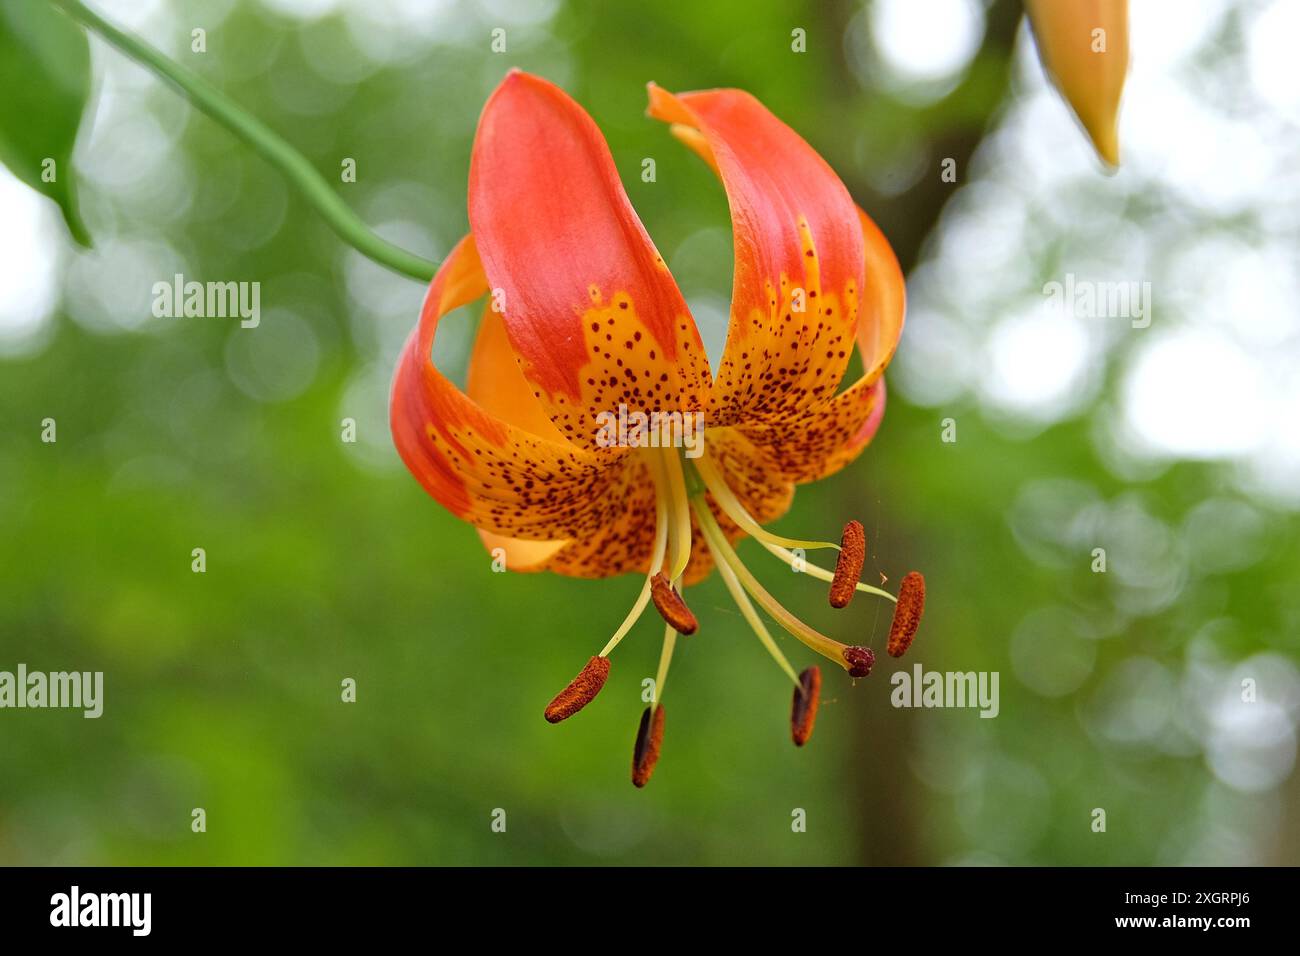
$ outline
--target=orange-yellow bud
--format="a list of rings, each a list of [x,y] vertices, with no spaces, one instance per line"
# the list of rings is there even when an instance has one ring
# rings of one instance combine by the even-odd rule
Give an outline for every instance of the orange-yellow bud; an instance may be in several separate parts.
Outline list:
[[[1119,165],[1118,118],[1121,97],[1129,63],[1128,18],[1128,0],[1024,0],[1041,58],[1047,72],[1082,124],[1101,158],[1112,167]]]

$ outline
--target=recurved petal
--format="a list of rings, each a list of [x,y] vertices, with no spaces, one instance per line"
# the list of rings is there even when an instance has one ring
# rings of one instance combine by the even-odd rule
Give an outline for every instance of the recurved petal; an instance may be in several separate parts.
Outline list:
[[[626,572],[646,572],[653,546],[655,514],[655,492],[653,479],[643,461],[627,455],[605,489],[605,496],[622,503],[617,515],[594,531],[573,540],[536,541],[505,537],[479,528],[480,536],[489,552],[500,549],[509,570],[525,572],[548,570],[574,577],[601,578]],[[539,437],[563,444],[564,439],[518,367],[501,315],[488,304],[471,353],[467,386],[467,395],[488,412]]]
[[[571,539],[536,541],[504,537],[479,529],[480,538],[490,553],[499,548],[504,552],[507,570],[521,572],[551,571],[571,577],[588,578],[603,578],[630,572],[647,573],[653,547],[655,526],[655,496],[652,478],[643,463],[634,459],[627,459],[606,493],[622,504],[619,512],[593,532]]]
[[[503,306],[504,327],[523,371],[547,413],[567,440],[587,449],[601,446],[599,413],[617,413],[620,403],[632,410],[704,410],[710,385],[708,364],[699,335],[681,293],[629,202],[603,136],[587,113],[555,85],[529,74],[512,71],[488,100],[480,120],[470,169],[469,216],[489,284]]]
[[[489,302],[485,307],[469,362],[466,394],[485,411],[536,436],[563,445],[564,440],[537,399],[530,384],[524,379],[509,343],[501,317]],[[479,528],[479,535],[489,553],[503,559],[507,571],[532,572],[546,569],[551,559],[568,544],[566,540],[540,541],[508,537]]]
[[[1118,114],[1129,62],[1128,25],[1128,1],[1122,0],[1026,0],[1026,7],[1042,61],[1048,74],[1080,120],[1102,159],[1112,167],[1119,165]]]
[[[588,578],[602,578],[629,572],[647,573],[653,547],[655,527],[655,493],[652,476],[643,461],[636,457],[629,457],[617,477],[611,482],[607,494],[619,503],[619,511],[610,515],[600,527],[569,541],[547,563],[547,569],[569,576]]]
[[[534,434],[486,410],[441,374],[430,359],[438,321],[448,312],[485,294],[487,286],[472,237],[465,237],[445,260],[428,292],[418,326],[408,340],[398,364],[390,404],[390,423],[396,447],[406,466],[432,496],[459,517],[495,534],[538,541],[575,538],[596,533],[623,513],[624,503],[607,492],[623,479],[628,454],[620,450],[590,451]]]
[[[764,464],[772,476],[797,484],[812,482],[828,476],[848,465],[865,449],[879,428],[885,409],[885,384],[883,378],[869,384],[864,377],[830,403],[802,418],[768,425],[748,425],[737,429],[762,453]]]
[[[506,571],[521,573],[538,572],[549,569],[553,558],[569,543],[564,539],[539,541],[504,536],[480,529],[476,529],[485,548],[495,561],[500,558]]]
[[[548,415],[520,368],[506,331],[502,316],[489,301],[485,306],[470,357],[466,386],[466,394],[485,411],[540,438],[563,445],[565,439]]]
[[[888,240],[867,213],[858,206],[857,213],[863,237],[866,268],[866,281],[861,303],[857,335],[857,342],[865,371],[862,381],[868,386],[878,380],[894,356],[904,325],[906,306],[906,283],[900,264]]]
[[[673,95],[651,83],[649,115],[670,123],[674,134],[708,161],[718,174],[727,193],[732,218],[735,264],[730,326],[710,405],[709,426],[788,419],[831,402],[847,365],[857,327],[864,276],[863,238],[852,199],[836,174],[806,142],[745,91],[724,89]]]
[[[874,437],[883,417],[885,406],[885,385],[882,375],[894,355],[903,328],[906,302],[906,288],[903,273],[889,242],[863,210],[856,210],[863,235],[867,277],[861,303],[857,342],[865,372],[857,381],[826,404],[802,415],[762,422],[746,422],[736,427],[761,453],[772,474],[792,483],[812,482],[833,473],[853,461]]]

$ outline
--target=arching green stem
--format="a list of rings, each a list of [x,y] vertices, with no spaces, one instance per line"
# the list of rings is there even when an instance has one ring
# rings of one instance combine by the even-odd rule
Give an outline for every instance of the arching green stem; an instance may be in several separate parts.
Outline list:
[[[339,197],[310,161],[276,133],[203,78],[171,60],[143,41],[122,31],[77,0],[49,0],[56,6],[132,59],[148,68],[182,93],[201,111],[225,127],[253,149],[287,178],[343,241],[376,262],[394,271],[423,282],[431,281],[437,265],[400,248],[375,234]]]

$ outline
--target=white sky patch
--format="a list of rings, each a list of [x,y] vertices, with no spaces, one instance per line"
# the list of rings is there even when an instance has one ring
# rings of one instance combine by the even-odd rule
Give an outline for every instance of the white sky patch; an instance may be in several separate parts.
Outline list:
[[[1080,321],[1049,307],[1043,299],[1029,301],[1023,311],[998,322],[989,337],[984,396],[996,409],[1012,412],[1027,420],[1046,423],[1059,419],[1091,397],[1085,383],[1091,352],[1089,336]]]
[[[869,9],[869,20],[874,44],[886,67],[903,83],[931,83],[951,78],[966,68],[980,45],[984,28],[984,13],[977,0],[876,0]]]
[[[164,11],[165,0],[95,0],[90,5],[117,26],[134,32],[142,30],[156,22]]]
[[[1128,432],[1141,450],[1158,455],[1199,459],[1215,459],[1247,454],[1257,449],[1267,433],[1269,410],[1255,364],[1230,338],[1217,331],[1186,328],[1160,335],[1139,349],[1122,385],[1122,412]]]
[[[1230,5],[1226,0],[1196,0],[1194,13],[1190,12],[1188,0],[1142,0],[1129,5],[1131,49],[1135,68],[1155,73],[1174,66],[1190,55],[1219,28],[1221,16]]]
[[[1300,335],[1300,314],[1296,306],[1300,294],[1290,260],[1285,254],[1273,249],[1256,250],[1235,239],[1215,237],[1198,242],[1176,261],[1176,288],[1188,290],[1185,308],[1189,322],[1230,330],[1242,345],[1262,349],[1283,346],[1288,340]]]
[[[1263,100],[1276,110],[1294,120],[1300,120],[1300,82],[1297,78],[1296,43],[1300,33],[1300,5],[1293,0],[1274,0],[1251,23],[1247,33],[1250,78],[1254,87]]]
[[[1211,725],[1206,748],[1206,760],[1216,777],[1235,789],[1250,792],[1266,791],[1281,784],[1289,775],[1295,763],[1297,733],[1285,709],[1270,701],[1262,700],[1249,704],[1227,698],[1211,714]]]
[[[1277,151],[1267,134],[1248,118],[1228,117],[1207,102],[1203,96],[1174,75],[1132,82],[1125,98],[1121,143],[1124,159],[1134,170],[1160,180],[1178,190],[1183,201],[1227,216],[1257,201],[1261,192],[1271,189],[1276,170]]]
[[[1021,246],[1026,225],[1026,211],[1017,191],[1000,183],[978,182],[961,191],[945,209],[943,227],[938,236],[942,257],[960,265],[962,280],[959,287],[939,280],[940,291],[955,299],[954,305],[1000,292],[1014,284],[1033,284],[1032,259],[1022,254]]]
[[[915,284],[909,284],[909,300],[907,317],[900,346],[889,370],[890,383],[900,382],[910,401],[935,408],[957,399],[976,382],[983,372],[976,358],[976,339],[968,327],[950,318],[947,312],[928,308],[921,297],[910,294]]]
[[[39,195],[11,175],[7,170],[0,168],[0,356],[27,352],[39,346],[44,328],[58,301],[59,231],[63,229],[56,206],[48,199]]]

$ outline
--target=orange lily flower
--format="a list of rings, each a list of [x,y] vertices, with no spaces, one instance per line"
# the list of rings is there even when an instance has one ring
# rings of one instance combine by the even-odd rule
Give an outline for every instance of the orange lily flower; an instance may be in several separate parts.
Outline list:
[[[636,571],[646,578],[632,609],[604,647],[545,710],[555,723],[588,705],[607,680],[611,653],[652,602],[666,623],[654,703],[643,713],[633,756],[633,783],[644,786],[658,759],[664,729],[663,692],[676,638],[697,628],[681,591],[717,568],[747,623],[793,683],[792,738],[801,745],[811,733],[822,676],[815,666],[798,674],[768,632],[756,604],[803,644],[856,677],[867,675],[875,658],[870,648],[839,643],[802,622],[770,595],[738,557],[733,544],[746,534],[784,561],[832,584],[831,603],[842,608],[857,590],[897,599],[858,580],[867,548],[860,523],[850,522],[839,543],[781,537],[762,527],[788,510],[796,485],[822,478],[851,462],[874,436],[885,408],[884,373],[903,325],[905,282],[889,244],[823,159],[798,135],[742,90],[717,90],[673,95],[651,84],[649,113],[705,159],[721,179],[730,203],[736,261],[730,327],[715,378],[684,298],[629,202],[602,134],[588,114],[556,85],[515,70],[496,89],[483,110],[472,151],[468,203],[471,231],[441,265],[398,365],[390,404],[395,445],[410,471],[439,503],[476,527],[489,550],[503,549],[509,569],[598,578]],[[463,392],[434,367],[430,352],[441,316],[485,296],[487,300]],[[902,653],[919,623],[923,591],[915,572],[905,580],[888,647]],[[669,439],[687,415],[703,423],[701,455],[689,458]],[[612,414],[658,421],[628,441],[610,442],[605,426]],[[838,549],[836,571],[803,564],[802,550]],[[861,353],[865,375],[837,392],[854,347]]]

